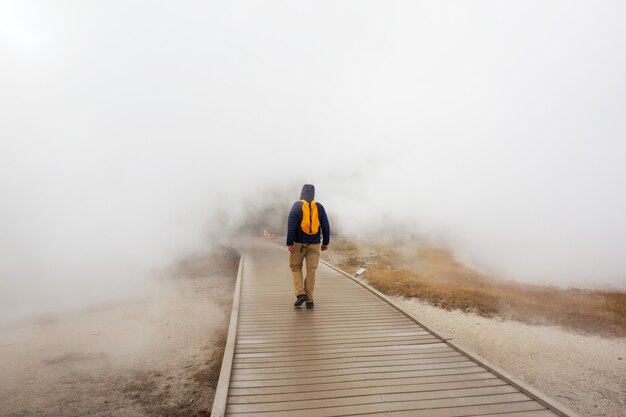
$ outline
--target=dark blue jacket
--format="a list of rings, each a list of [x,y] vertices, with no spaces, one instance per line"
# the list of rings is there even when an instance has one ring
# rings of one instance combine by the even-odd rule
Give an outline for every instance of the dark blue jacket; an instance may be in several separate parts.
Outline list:
[[[302,212],[302,202],[297,200],[293,205],[290,211],[288,219],[288,227],[286,245],[290,246],[296,243],[310,244],[311,243],[316,244],[321,242],[324,245],[328,245],[330,241],[330,227],[327,215],[324,208],[320,203],[316,202],[320,223],[320,228],[316,235],[308,235],[301,230]]]

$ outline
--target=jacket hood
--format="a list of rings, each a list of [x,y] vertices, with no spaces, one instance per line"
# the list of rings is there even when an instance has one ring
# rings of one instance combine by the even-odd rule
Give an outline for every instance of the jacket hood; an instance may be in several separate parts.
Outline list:
[[[310,201],[314,200],[315,196],[315,189],[314,185],[309,184],[305,184],[302,188],[300,199],[303,200]]]

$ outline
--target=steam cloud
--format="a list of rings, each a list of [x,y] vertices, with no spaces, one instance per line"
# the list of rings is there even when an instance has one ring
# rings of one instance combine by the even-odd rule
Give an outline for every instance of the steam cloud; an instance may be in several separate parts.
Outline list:
[[[626,124],[626,30],[619,17],[626,13],[624,2],[426,2],[194,2],[162,4],[131,2],[14,1],[0,7],[0,305],[27,309],[142,290],[141,282],[153,270],[244,221],[256,206],[286,200],[285,214],[304,180],[317,185],[318,197],[345,232],[364,233],[391,223],[447,242],[474,265],[514,278],[560,284],[626,286],[626,192]]]

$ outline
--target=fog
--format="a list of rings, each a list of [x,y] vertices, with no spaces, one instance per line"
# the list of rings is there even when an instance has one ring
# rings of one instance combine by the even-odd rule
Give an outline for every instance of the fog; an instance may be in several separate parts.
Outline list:
[[[399,1],[232,2],[60,1],[2,1],[0,12],[0,304],[23,312],[140,292],[145,280],[156,270],[240,227],[256,207],[285,202],[284,217],[304,181],[316,184],[318,197],[342,232],[365,235],[392,231],[419,235],[453,248],[460,258],[485,271],[528,282],[626,288],[626,163],[626,30],[623,24],[626,6],[622,1],[403,2]]]

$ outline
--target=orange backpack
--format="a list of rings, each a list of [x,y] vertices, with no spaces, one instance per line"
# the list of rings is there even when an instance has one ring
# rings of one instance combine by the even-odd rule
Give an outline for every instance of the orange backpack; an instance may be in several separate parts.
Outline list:
[[[308,235],[315,235],[318,233],[320,224],[317,206],[315,200],[309,202],[305,200],[301,200],[302,204],[302,215],[301,228],[304,233]]]

